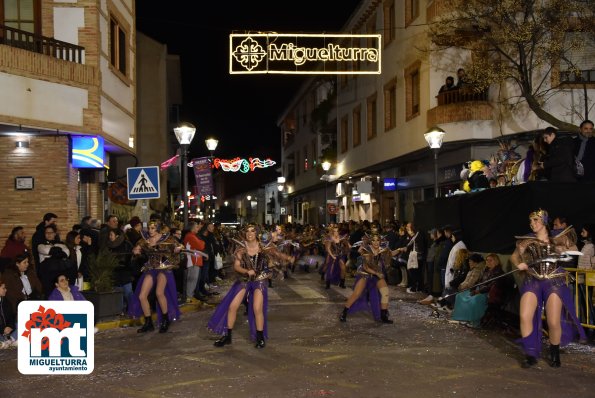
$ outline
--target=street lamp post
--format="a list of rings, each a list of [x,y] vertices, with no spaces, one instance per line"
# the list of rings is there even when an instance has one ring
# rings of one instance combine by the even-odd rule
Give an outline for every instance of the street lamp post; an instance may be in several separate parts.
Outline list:
[[[331,166],[331,164],[328,160],[324,160],[321,165],[323,169],[325,172],[325,177],[324,198],[324,204],[325,224],[328,225],[328,219],[329,219],[328,215],[327,194],[328,181],[329,177],[326,173],[330,170]]]
[[[434,155],[434,182],[435,198],[439,198],[438,181],[438,153],[442,145],[445,131],[440,128],[436,126],[431,128],[428,132],[424,134],[424,137],[427,142],[429,146],[433,151]]]
[[[191,123],[183,123],[174,129],[175,136],[180,145],[180,160],[181,168],[182,188],[183,214],[183,227],[185,228],[188,224],[188,206],[187,193],[188,189],[187,166],[187,150],[195,135],[196,129]]]
[[[209,138],[204,141],[207,147],[207,148],[210,152],[211,170],[212,185],[213,191],[211,195],[210,194],[211,199],[209,201],[209,205],[210,203],[213,210],[214,208],[214,201],[213,197],[215,194],[215,183],[213,167],[213,153],[216,149],[218,144],[218,140],[213,138]],[[214,216],[212,211],[211,214]]]

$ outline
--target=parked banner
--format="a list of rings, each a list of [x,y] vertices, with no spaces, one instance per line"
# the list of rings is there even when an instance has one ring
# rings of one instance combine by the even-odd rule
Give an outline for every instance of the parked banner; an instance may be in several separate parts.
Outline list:
[[[200,158],[196,158],[191,161],[192,162],[195,176],[197,191],[197,195],[210,195],[214,194],[212,172],[211,166],[211,162],[209,157],[202,157]]]

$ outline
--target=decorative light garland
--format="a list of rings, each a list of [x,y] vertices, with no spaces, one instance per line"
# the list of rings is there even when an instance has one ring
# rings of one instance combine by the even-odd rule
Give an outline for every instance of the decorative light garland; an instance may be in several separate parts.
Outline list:
[[[257,168],[265,168],[270,167],[276,164],[276,162],[270,159],[261,160],[258,158],[251,158],[245,159],[237,157],[230,160],[217,158],[213,159],[212,168],[220,168],[226,172],[237,172],[248,173],[249,171],[253,171]]]

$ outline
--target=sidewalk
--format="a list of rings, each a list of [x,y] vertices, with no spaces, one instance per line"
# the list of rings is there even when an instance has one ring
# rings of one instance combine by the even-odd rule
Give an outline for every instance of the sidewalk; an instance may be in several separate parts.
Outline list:
[[[142,318],[135,319],[127,317],[120,317],[116,319],[104,320],[97,322],[95,326],[99,331],[103,331],[120,328],[125,328],[129,327],[142,326],[143,322]],[[216,302],[210,303],[204,303],[193,298],[192,300],[179,306],[181,314],[196,312],[201,310],[214,308],[216,306]],[[154,322],[156,322],[157,315],[153,312],[152,317]]]

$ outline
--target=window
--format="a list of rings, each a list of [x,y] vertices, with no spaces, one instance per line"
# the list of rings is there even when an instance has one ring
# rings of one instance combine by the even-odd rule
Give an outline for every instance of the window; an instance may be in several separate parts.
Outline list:
[[[298,149],[295,154],[295,175],[298,176],[299,176],[301,169],[300,156],[300,152]]]
[[[412,119],[420,114],[420,70],[421,62],[418,61],[405,69],[406,85],[406,120]]]
[[[590,35],[583,32],[567,32],[565,36],[564,48],[571,49],[566,52],[566,59],[560,62],[560,82],[565,83],[595,83],[595,65],[593,62],[595,55],[595,39]]]
[[[41,34],[41,25],[40,21],[41,13],[41,4],[40,0],[0,0],[0,24],[3,24],[11,28],[13,28],[36,34]]]
[[[377,103],[376,94],[375,94],[367,99],[367,139],[370,140],[376,137],[377,131]]]
[[[419,0],[406,0],[405,3],[405,25],[407,26],[411,24],[419,15]]]
[[[344,116],[341,120],[341,153],[343,153],[347,152],[348,148],[348,120],[347,116]]]
[[[312,141],[311,145],[312,153],[311,168],[315,168],[317,166],[318,160],[319,154],[318,156],[317,145],[317,138],[314,138]]]
[[[384,90],[384,123],[385,131],[391,130],[396,127],[396,78],[385,85]]]
[[[352,117],[353,122],[352,125],[352,138],[353,146],[354,148],[360,145],[361,143],[361,107],[359,106],[354,109]]]
[[[396,33],[395,30],[395,11],[394,0],[390,0],[385,3],[384,8],[384,42],[385,46],[391,43],[395,38]]]
[[[127,65],[128,45],[128,35],[126,31],[114,16],[110,16],[110,62],[112,66],[124,76],[128,77]]]

